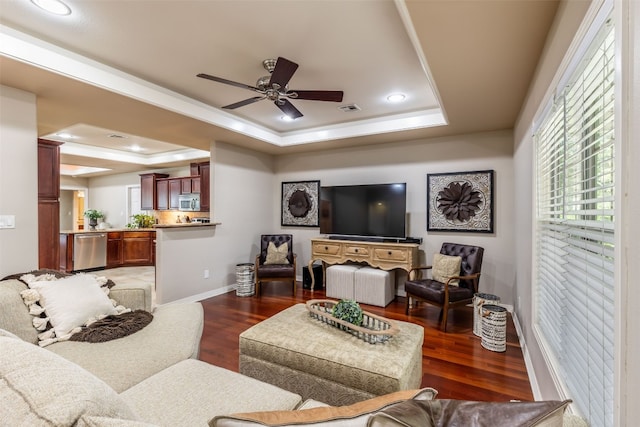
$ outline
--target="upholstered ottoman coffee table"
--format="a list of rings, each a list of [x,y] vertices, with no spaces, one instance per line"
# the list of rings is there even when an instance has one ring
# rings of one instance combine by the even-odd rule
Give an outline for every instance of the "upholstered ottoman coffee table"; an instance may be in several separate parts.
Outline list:
[[[422,326],[396,320],[399,330],[387,343],[370,344],[344,331],[310,317],[304,304],[297,304],[251,327],[240,335],[239,346],[239,367],[241,373],[272,384],[300,395],[305,399],[315,399],[331,405],[346,405],[395,391],[419,388],[422,380],[422,348],[424,333]]]

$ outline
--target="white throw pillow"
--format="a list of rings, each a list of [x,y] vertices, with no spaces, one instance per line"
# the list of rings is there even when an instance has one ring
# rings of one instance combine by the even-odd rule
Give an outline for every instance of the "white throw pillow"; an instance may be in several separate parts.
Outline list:
[[[57,337],[61,337],[68,334],[73,329],[81,326],[92,320],[96,320],[112,314],[118,314],[113,304],[94,276],[80,274],[53,281],[40,281],[30,283],[30,287],[37,290],[40,295],[40,304],[44,309]]]
[[[450,256],[438,253],[435,253],[433,258],[432,269],[432,279],[445,284],[449,278],[453,276],[459,276],[461,267],[461,256]],[[459,279],[449,281],[449,285],[458,286],[459,284]]]

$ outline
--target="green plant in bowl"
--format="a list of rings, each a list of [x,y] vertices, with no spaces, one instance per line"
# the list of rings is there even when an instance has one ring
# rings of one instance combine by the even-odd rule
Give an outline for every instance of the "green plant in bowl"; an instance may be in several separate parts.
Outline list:
[[[127,228],[152,228],[155,223],[155,219],[152,215],[142,214],[136,214],[132,216],[132,222],[127,224]]]
[[[357,302],[353,300],[347,300],[343,299],[334,305],[332,309],[332,315],[339,319],[344,320],[357,326],[361,326],[363,319],[363,311]]]

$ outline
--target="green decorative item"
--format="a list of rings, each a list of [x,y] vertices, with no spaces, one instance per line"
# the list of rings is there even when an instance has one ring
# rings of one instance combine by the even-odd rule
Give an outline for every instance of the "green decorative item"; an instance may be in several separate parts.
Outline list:
[[[98,219],[103,218],[104,218],[104,214],[101,211],[93,209],[89,209],[84,212],[84,216],[88,218],[89,218],[89,225],[91,230],[94,230],[98,223]]]
[[[332,315],[337,318],[348,322],[357,326],[362,325],[363,317],[363,311],[357,302],[353,300],[341,300],[332,308]]]
[[[136,214],[132,216],[132,222],[126,225],[127,228],[152,228],[155,223],[155,219],[152,215],[142,214]]]

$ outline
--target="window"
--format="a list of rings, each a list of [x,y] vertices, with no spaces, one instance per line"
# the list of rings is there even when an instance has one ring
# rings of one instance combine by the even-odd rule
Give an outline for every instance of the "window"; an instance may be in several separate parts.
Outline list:
[[[536,292],[535,322],[537,332],[552,364],[551,368],[581,414],[587,418],[592,426],[612,426],[614,418],[614,156],[614,32],[612,20],[607,20],[591,44],[580,64],[570,77],[566,86],[542,121],[535,136],[537,202],[536,207],[536,274],[534,285]]]

